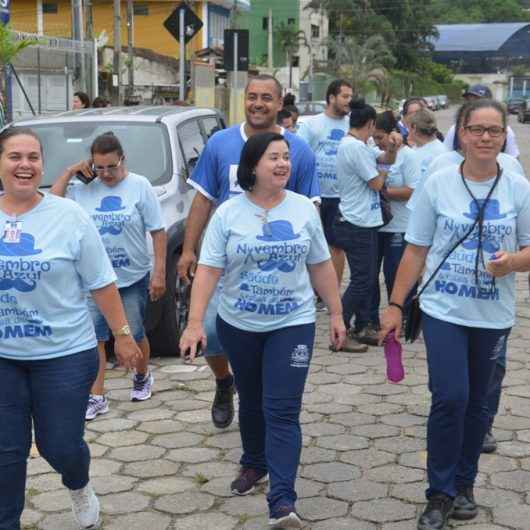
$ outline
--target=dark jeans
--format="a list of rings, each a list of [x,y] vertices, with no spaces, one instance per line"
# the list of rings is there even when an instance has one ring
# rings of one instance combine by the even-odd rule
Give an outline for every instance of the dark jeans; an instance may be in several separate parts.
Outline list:
[[[405,240],[405,233],[378,232],[378,248],[377,277],[382,265],[387,295],[389,299],[390,297],[399,265],[407,244]],[[371,315],[370,321],[377,326],[379,325],[379,310],[381,294],[378,277],[373,292],[371,309],[370,313]],[[416,287],[414,287],[409,294],[405,303],[406,308],[416,293]]]
[[[489,429],[493,428],[494,421],[499,409],[502,390],[502,386],[506,371],[507,340],[505,346],[498,359],[495,368],[489,387],[488,396],[489,424]]]
[[[89,450],[84,440],[85,415],[90,389],[96,377],[98,368],[98,356],[96,348],[82,352],[54,359],[31,361],[17,361],[0,358],[0,466],[0,530],[20,530],[20,515],[24,509],[27,462],[31,446],[32,420],[34,425],[36,445],[41,455],[62,477],[63,484],[70,489],[81,489],[87,484],[90,458]]]
[[[378,282],[377,272],[378,248],[378,228],[371,228],[359,227],[346,221],[339,222],[340,216],[334,224],[335,237],[337,246],[345,251],[350,271],[350,280],[342,298],[344,321],[347,329],[351,327],[351,319],[355,313],[355,332],[363,329],[370,321],[371,301],[375,287]]]
[[[227,354],[234,373],[235,383],[239,397],[239,417],[243,454],[241,460],[242,466],[269,472],[270,490],[267,499],[271,511],[283,505],[293,505],[297,497],[294,488],[301,453],[302,437],[299,419],[304,389],[312,354],[315,331],[314,323],[282,328],[273,331],[260,333],[245,331],[230,325],[218,317],[217,322],[218,335],[224,350]]]
[[[423,334],[426,346],[429,377],[429,386],[432,396],[431,407],[427,429],[427,469],[429,484],[426,497],[441,492],[455,498],[457,487],[473,486],[477,474],[478,464],[484,437],[489,427],[488,393],[498,359],[503,353],[510,329],[489,329],[460,326],[430,317],[423,313]]]

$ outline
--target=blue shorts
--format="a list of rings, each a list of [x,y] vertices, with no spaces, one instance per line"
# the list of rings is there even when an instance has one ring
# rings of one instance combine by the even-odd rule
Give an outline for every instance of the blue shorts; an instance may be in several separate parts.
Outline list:
[[[148,294],[149,279],[150,275],[148,274],[140,280],[126,287],[118,289],[124,308],[127,320],[134,338],[137,343],[145,337],[144,321]],[[96,336],[98,341],[106,341],[110,339],[110,330],[108,324],[96,305],[92,297],[88,296],[88,306],[94,325]]]
[[[333,227],[334,221],[339,211],[340,198],[321,198],[320,215],[324,233],[326,240],[330,246],[337,247],[335,235]]]
[[[219,304],[219,298],[222,287],[217,286],[208,304],[204,318],[204,328],[207,339],[207,346],[203,353],[205,357],[225,356],[223,349],[218,338],[216,325],[218,304]]]

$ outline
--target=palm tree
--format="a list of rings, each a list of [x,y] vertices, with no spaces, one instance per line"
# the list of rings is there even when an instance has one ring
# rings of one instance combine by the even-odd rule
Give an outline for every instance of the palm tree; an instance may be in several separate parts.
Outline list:
[[[328,42],[329,50],[329,59],[324,71],[338,78],[346,78],[352,82],[354,94],[359,95],[365,90],[369,81],[378,81],[389,66],[393,64],[395,60],[383,37],[379,35],[373,35],[360,43],[352,36],[347,36],[341,39],[337,37],[330,37]]]
[[[293,57],[298,51],[301,45],[307,46],[307,40],[305,34],[302,30],[297,30],[295,26],[281,22],[275,27],[275,31],[280,47],[286,54],[286,62],[289,68],[289,88],[292,88],[292,65]]]

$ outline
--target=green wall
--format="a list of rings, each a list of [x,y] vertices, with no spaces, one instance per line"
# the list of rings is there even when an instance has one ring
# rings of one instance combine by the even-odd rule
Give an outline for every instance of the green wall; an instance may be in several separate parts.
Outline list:
[[[273,28],[273,66],[276,67],[286,66],[286,57],[278,42],[276,27],[282,22],[287,25],[289,19],[294,19],[294,24],[297,30],[299,26],[299,0],[251,0],[251,11],[240,13],[237,19],[237,24],[240,29],[249,29],[249,37],[250,59],[251,65],[267,66],[268,42],[268,33],[266,29],[263,29],[263,19],[268,17],[268,10],[272,8]]]

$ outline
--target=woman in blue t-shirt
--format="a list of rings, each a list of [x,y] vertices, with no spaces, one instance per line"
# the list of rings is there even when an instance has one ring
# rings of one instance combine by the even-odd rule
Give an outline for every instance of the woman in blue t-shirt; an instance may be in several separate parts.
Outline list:
[[[385,169],[378,168],[378,164],[390,165],[394,163],[401,143],[401,136],[396,133],[390,134],[385,152],[367,145],[375,130],[376,110],[362,100],[351,101],[350,129],[339,145],[336,162],[338,190],[340,199],[339,212],[333,226],[337,246],[345,251],[350,271],[350,280],[342,299],[344,310],[344,322],[349,331],[347,340],[344,346],[344,351],[355,351],[359,342],[377,345],[377,332],[370,324],[371,299],[378,279],[377,269],[378,259],[378,229],[384,225],[382,213],[380,193],[384,186],[389,172]],[[355,314],[355,324],[350,328],[352,318]]]
[[[337,280],[317,210],[308,198],[285,189],[291,170],[288,144],[283,136],[275,133],[261,133],[251,137],[244,146],[238,169],[238,183],[245,192],[225,202],[217,209],[208,226],[193,286],[189,321],[180,343],[181,352],[189,350],[189,358],[193,360],[198,345],[207,346],[203,321],[208,301],[222,275],[223,286],[218,309],[217,329],[219,338],[233,369],[240,403],[239,418],[243,451],[240,474],[231,484],[231,491],[238,496],[250,493],[257,482],[270,475],[270,489],[268,499],[271,525],[276,528],[301,528],[300,519],[295,510],[296,494],[294,487],[301,448],[301,432],[299,418],[304,387],[311,359],[315,332],[314,288],[329,308],[331,342],[339,349],[345,335]]]
[[[408,293],[422,273],[426,287],[420,299],[432,402],[427,431],[428,458],[427,467],[429,486],[427,493],[428,504],[418,523],[418,530],[442,530],[450,516],[456,519],[472,519],[478,514],[473,492],[483,440],[489,425],[487,401],[490,382],[498,358],[502,353],[515,318],[515,272],[529,270],[530,261],[530,185],[524,176],[501,169],[496,159],[506,138],[506,113],[503,106],[491,100],[478,100],[467,106],[462,118],[460,137],[465,146],[465,159],[461,166],[450,166],[427,179],[412,211],[406,237],[408,245],[400,265],[389,305],[382,317],[381,339],[393,330],[399,337],[404,303]]]
[[[43,168],[42,147],[36,134],[30,129],[11,127],[0,133],[0,177],[4,191],[0,198],[0,225],[3,231],[0,238],[0,403],[0,529],[19,530],[25,499],[26,470],[32,439],[32,423],[38,452],[60,475],[71,496],[74,517],[80,528],[95,528],[99,520],[99,503],[89,480],[90,451],[84,440],[84,417],[91,386],[97,374],[98,362],[95,333],[86,302],[86,292],[90,290],[95,302],[113,331],[117,358],[125,367],[133,367],[142,355],[131,335],[115,283],[116,278],[96,229],[84,211],[72,201],[39,192]]]
[[[119,139],[110,132],[99,136],[91,143],[91,161],[83,161],[68,168],[52,187],[51,192],[61,196],[66,195],[80,204],[93,220],[98,230],[117,276],[117,286],[134,336],[143,354],[142,361],[138,363],[133,379],[131,401],[143,401],[151,398],[153,379],[148,368],[150,349],[144,326],[145,310],[149,294],[152,301],[160,299],[165,291],[165,274],[167,238],[162,219],[160,204],[150,183],[146,178],[128,171],[125,164],[125,155]],[[110,337],[109,328],[95,304],[89,298],[89,304],[96,331],[100,361],[98,376],[92,389],[85,418],[90,421],[98,415],[107,413],[109,409],[107,398],[104,394],[104,384],[106,357],[105,343]],[[154,261],[152,266],[147,244],[146,232],[150,233],[153,241]],[[69,181],[78,173],[83,173],[87,183],[77,182],[68,188]]]

